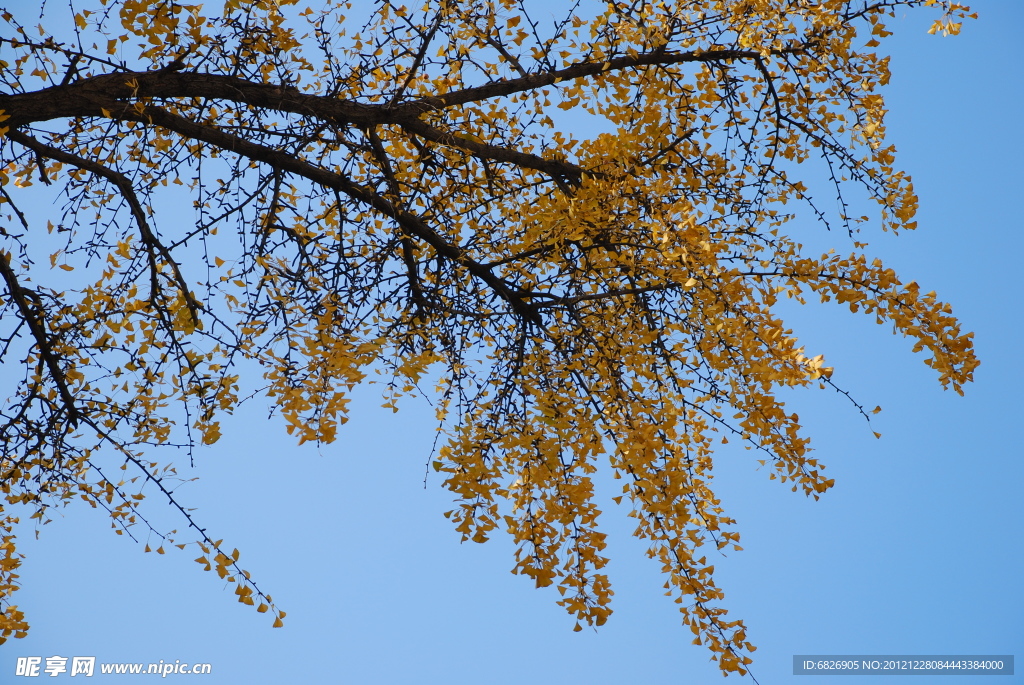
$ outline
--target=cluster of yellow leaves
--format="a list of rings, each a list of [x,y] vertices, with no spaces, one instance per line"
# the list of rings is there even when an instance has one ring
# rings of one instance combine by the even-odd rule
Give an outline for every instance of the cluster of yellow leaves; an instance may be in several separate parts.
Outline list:
[[[254,587],[251,583],[249,572],[241,569],[236,565],[241,554],[236,547],[229,555],[219,550],[224,540],[218,540],[208,544],[196,543],[204,554],[194,560],[203,566],[205,571],[215,571],[218,577],[226,582],[235,584],[235,593],[238,598],[238,602],[250,606],[256,606],[257,613],[266,613],[270,611],[274,617],[273,628],[283,627],[283,620],[288,613],[275,607],[271,595],[259,593],[256,589],[256,598],[254,600]],[[256,599],[261,601],[257,607]],[[184,548],[185,544],[178,547]]]
[[[173,53],[180,46],[200,46],[210,39],[204,32],[208,21],[200,13],[202,9],[202,4],[190,5],[174,2],[154,3],[143,0],[124,0],[118,3],[121,28],[128,32],[122,39],[132,36],[144,39],[138,46],[142,49],[139,56],[143,60]],[[90,13],[87,9],[75,16],[76,25],[81,29],[86,29]],[[104,5],[113,4],[105,0]]]
[[[10,596],[18,587],[17,580],[19,575],[15,572],[21,564],[21,555],[16,552],[13,530],[14,526],[19,522],[17,518],[5,513],[4,508],[0,506],[0,539],[0,644],[4,643],[12,635],[17,638],[25,637],[29,627],[17,605],[10,605]]]

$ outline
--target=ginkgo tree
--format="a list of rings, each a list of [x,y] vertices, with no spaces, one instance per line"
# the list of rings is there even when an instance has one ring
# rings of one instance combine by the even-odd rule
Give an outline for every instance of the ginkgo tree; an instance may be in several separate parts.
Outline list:
[[[0,11],[0,239],[0,358],[18,377],[1,405],[0,639],[24,636],[29,626],[11,598],[19,583],[15,530],[20,518],[45,523],[48,509],[78,499],[108,511],[118,534],[145,534],[199,553],[198,563],[234,584],[239,600],[281,623],[285,614],[239,563],[239,551],[206,531],[176,492],[175,462],[220,439],[219,420],[243,402],[265,400],[297,442],[331,443],[339,434],[351,389],[373,379],[392,410],[403,395],[432,395],[441,435],[430,461],[456,500],[447,516],[463,539],[482,542],[501,529],[517,543],[513,571],[558,590],[558,602],[582,625],[602,625],[612,612],[594,477],[601,471],[621,482],[621,496],[697,643],[707,645],[723,672],[745,673],[753,648],[742,621],[728,617],[712,572],[717,551],[739,547],[739,534],[710,486],[713,449],[730,440],[756,452],[772,478],[815,498],[833,485],[776,391],[797,386],[841,392],[822,356],[808,354],[777,313],[785,299],[833,301],[908,336],[944,385],[960,392],[979,362],[949,306],[869,256],[863,232],[913,229],[917,196],[885,138],[886,21],[906,7],[925,7],[922,30],[956,34],[969,8],[946,0],[641,0],[533,6],[524,0],[427,0],[421,4],[227,0],[226,4],[97,0],[35,27],[36,16]],[[143,488],[176,509],[180,531],[154,526]],[[800,234],[832,229],[841,252],[805,249]],[[49,216],[26,204],[42,183],[61,193]],[[602,133],[574,136],[584,118]]]

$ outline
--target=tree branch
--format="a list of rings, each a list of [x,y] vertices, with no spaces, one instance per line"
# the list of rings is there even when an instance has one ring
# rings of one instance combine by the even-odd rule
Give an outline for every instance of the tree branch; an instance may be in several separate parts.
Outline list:
[[[76,406],[73,395],[69,389],[65,375],[60,366],[58,357],[53,351],[49,338],[40,318],[29,303],[26,290],[22,288],[11,265],[12,255],[6,251],[0,251],[0,273],[7,285],[7,289],[19,310],[39,348],[41,357],[48,370],[68,413],[71,425],[76,426],[82,416]]]
[[[19,131],[12,130],[6,135],[12,140],[32,150],[40,155],[87,170],[106,179],[116,186],[128,204],[139,228],[143,241],[149,252],[155,288],[157,267],[153,252],[159,252],[171,268],[176,282],[184,298],[194,325],[198,327],[200,323],[198,312],[203,307],[192,295],[178,264],[173,258],[168,248],[161,243],[151,229],[142,206],[131,182],[124,174],[82,157],[45,144]]]
[[[0,95],[0,108],[11,117],[4,124],[14,129],[28,124],[62,118],[101,116],[111,100],[137,101],[142,98],[203,98],[232,102],[323,119],[342,125],[402,124],[419,118],[423,113],[541,88],[569,80],[640,67],[698,62],[717,62],[761,57],[758,51],[721,49],[678,53],[656,51],[595,62],[581,62],[565,68],[499,81],[394,105],[388,104],[373,105],[327,96],[306,94],[291,86],[256,83],[238,77],[191,71],[162,69],[146,72],[115,72],[80,79],[70,83],[25,93]],[[803,52],[803,47],[776,51],[777,55]]]
[[[298,175],[322,186],[342,193],[372,208],[397,222],[402,229],[426,242],[441,256],[463,267],[490,287],[497,296],[508,303],[514,312],[525,320],[535,324],[540,324],[539,314],[516,290],[485,266],[471,258],[465,250],[449,242],[418,216],[402,209],[381,195],[341,174],[314,165],[296,156],[242,139],[220,130],[202,125],[157,107],[146,107],[142,111],[114,102],[105,102],[103,106],[120,107],[114,114],[119,118],[157,125],[190,139],[201,141],[275,168]]]

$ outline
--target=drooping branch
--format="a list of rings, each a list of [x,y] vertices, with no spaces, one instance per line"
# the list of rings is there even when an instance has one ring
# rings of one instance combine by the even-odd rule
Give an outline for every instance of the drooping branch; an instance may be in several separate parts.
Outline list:
[[[388,186],[390,200],[397,204],[401,203],[401,191],[399,183],[394,173],[389,157],[379,136],[373,128],[368,128],[366,133],[375,157],[380,165]],[[422,285],[420,280],[413,242],[408,234],[401,237],[403,256],[408,276],[409,286],[413,300],[420,309],[426,304]]]
[[[198,313],[203,306],[192,296],[178,263],[174,259],[169,250],[156,236],[149,225],[144,209],[131,182],[124,174],[96,162],[43,143],[19,131],[12,131],[7,134],[9,138],[41,155],[91,172],[108,180],[118,189],[128,204],[132,215],[138,226],[143,241],[150,255],[150,266],[153,273],[154,289],[156,280],[157,266],[153,253],[158,252],[169,265],[187,306],[194,325],[198,326],[200,322]]]
[[[68,414],[70,422],[73,426],[77,424],[81,417],[65,375],[60,366],[59,357],[54,351],[39,314],[29,302],[31,295],[21,285],[11,265],[12,255],[6,251],[0,251],[0,272],[7,286],[8,293],[16,304],[23,319],[27,324],[39,350],[40,356],[48,370]]]
[[[546,174],[557,180],[565,180],[574,186],[579,185],[585,173],[595,174],[571,163],[555,160],[549,160],[535,155],[475,141],[464,136],[442,131],[418,119],[401,124],[403,129],[432,142],[465,150],[481,158],[512,164],[523,168],[536,170]]]

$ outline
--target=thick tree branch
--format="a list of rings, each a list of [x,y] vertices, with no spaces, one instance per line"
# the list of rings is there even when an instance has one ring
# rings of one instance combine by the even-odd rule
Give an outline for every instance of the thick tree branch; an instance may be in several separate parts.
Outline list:
[[[305,94],[292,86],[255,83],[238,77],[163,68],[148,72],[119,72],[99,75],[32,92],[0,96],[0,109],[10,117],[4,123],[12,129],[52,119],[105,116],[123,108],[112,101],[136,102],[144,99],[202,98],[236,103],[317,118],[335,125],[350,125],[366,128],[374,125],[397,124],[427,140],[469,151],[476,156],[541,171],[557,181],[577,185],[586,171],[575,165],[480,142],[431,126],[419,118],[425,113],[542,88],[570,80],[633,68],[694,62],[717,62],[741,59],[760,60],[762,56],[756,50],[720,50],[677,52],[657,51],[593,62],[583,62],[561,69],[506,79],[400,104],[373,105],[327,96]],[[802,51],[794,47],[778,54],[788,54]]]
[[[410,109],[426,111],[443,109],[457,105],[483,101],[538,89],[574,79],[592,77],[603,73],[650,66],[662,66],[698,62],[717,62],[758,58],[762,54],[753,50],[716,49],[701,51],[692,51],[676,53],[660,50],[594,62],[582,62],[561,69],[527,75],[514,79],[508,79],[451,92],[443,95],[424,98],[404,105],[399,110]],[[793,54],[803,52],[805,48],[792,48],[776,51],[775,54]]]
[[[160,126],[187,138],[204,142],[283,171],[293,173],[324,187],[340,192],[370,207],[397,222],[403,230],[427,243],[442,257],[463,267],[490,287],[497,296],[508,303],[514,312],[525,320],[536,324],[540,322],[539,314],[517,291],[489,268],[471,258],[465,250],[449,242],[418,216],[402,209],[381,195],[341,174],[314,165],[296,156],[242,139],[223,131],[199,124],[157,107],[147,107],[142,111],[120,104],[122,108],[112,112],[116,117]],[[115,108],[120,105],[115,102],[104,102],[103,106]]]
[[[15,95],[0,95],[0,108],[11,117],[3,123],[13,129],[28,124],[62,118],[95,117],[105,116],[102,109],[110,110],[111,100],[137,101],[143,98],[173,99],[178,98],[202,98],[239,103],[251,106],[315,117],[339,124],[366,125],[396,121],[412,115],[408,112],[390,115],[383,105],[367,105],[325,96],[307,95],[290,86],[253,83],[237,77],[187,71],[156,70],[149,72],[118,72],[84,78],[68,84]]]
[[[538,89],[565,81],[633,68],[694,62],[715,62],[759,58],[761,53],[749,50],[723,50],[676,52],[657,51],[593,62],[582,62],[565,68],[499,81],[394,105],[373,105],[327,96],[305,94],[292,86],[255,83],[238,77],[182,70],[158,70],[147,72],[118,72],[83,78],[70,83],[30,92],[0,96],[0,108],[11,117],[4,124],[14,129],[29,124],[63,118],[101,116],[111,100],[202,98],[232,102],[323,119],[342,125],[402,124],[417,119],[423,113]],[[802,49],[794,48],[778,52],[782,54],[799,53]]]

